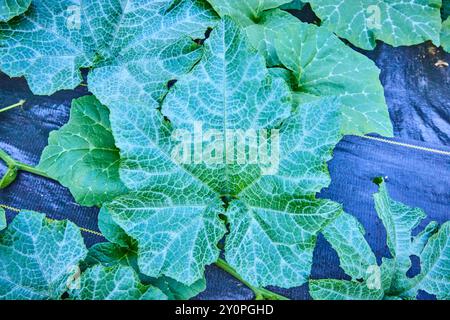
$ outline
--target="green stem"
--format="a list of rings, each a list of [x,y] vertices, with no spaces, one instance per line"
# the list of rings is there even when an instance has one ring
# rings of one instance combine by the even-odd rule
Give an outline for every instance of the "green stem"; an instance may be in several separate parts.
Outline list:
[[[17,165],[18,170],[28,172],[37,175],[41,176],[48,179],[53,179],[44,172],[34,167],[20,162],[16,162],[16,167]]]
[[[5,187],[11,183],[12,183],[15,178],[16,175],[12,175],[13,172],[19,171],[23,171],[27,172],[47,178],[50,178],[46,173],[34,167],[17,161],[10,156],[4,151],[0,149],[0,159],[4,161],[6,164],[9,170],[7,170],[11,173],[11,177],[8,182],[4,187]]]
[[[23,106],[25,104],[26,100],[20,100],[18,103],[11,105],[7,107],[5,107],[1,109],[0,108],[0,113],[10,110],[17,107]]]
[[[241,282],[253,291],[256,300],[290,300],[283,296],[264,288],[258,288],[253,286],[243,279],[227,262],[222,259],[218,259],[216,264],[219,268],[228,273]]]

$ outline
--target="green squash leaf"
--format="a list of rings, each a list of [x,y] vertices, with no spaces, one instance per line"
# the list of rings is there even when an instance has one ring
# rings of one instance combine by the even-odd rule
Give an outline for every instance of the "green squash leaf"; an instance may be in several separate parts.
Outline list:
[[[302,1],[298,0],[294,0],[290,2],[280,6],[280,9],[287,10],[301,10],[305,5],[306,4]]]
[[[120,158],[119,151],[116,147],[110,126],[108,109],[100,104],[94,96],[87,96],[72,101],[70,121],[60,129],[50,134],[48,146],[44,149],[38,168],[44,171],[51,177],[70,189],[76,201],[80,204],[86,206],[100,205],[105,202],[110,201],[117,196],[126,193],[126,189],[119,177],[119,166]]]
[[[225,224],[219,217],[226,216],[231,228],[227,241],[225,254],[231,265],[245,278],[257,286],[271,284],[290,287],[304,283],[309,272],[316,232],[338,214],[340,207],[330,202],[314,199],[313,195],[329,184],[330,180],[325,163],[331,159],[331,151],[340,138],[339,127],[340,121],[339,106],[333,98],[302,106],[292,117],[290,92],[284,80],[269,75],[263,58],[250,47],[241,31],[231,19],[225,18],[212,32],[210,38],[205,42],[203,58],[190,73],[180,78],[161,103],[161,112],[152,106],[152,100],[122,99],[123,104],[110,101],[111,123],[117,145],[121,151],[121,178],[131,192],[106,205],[113,221],[138,243],[138,265],[141,272],[152,277],[167,276],[189,285],[202,278],[205,265],[215,262],[219,255],[218,242],[226,233]],[[203,121],[203,130],[216,129],[223,134],[226,129],[280,129],[280,160],[278,173],[264,176],[266,166],[255,164],[184,164],[172,157],[173,148],[178,145],[171,134],[177,129],[190,130],[197,121]],[[267,252],[253,245],[263,242],[270,245],[274,261],[263,259]],[[278,274],[271,268],[277,263],[286,267],[284,273]],[[255,277],[250,269],[245,269],[248,263],[261,272]],[[117,91],[113,82],[110,91]],[[277,224],[278,233],[271,230]],[[242,250],[235,250],[238,243]]]
[[[233,202],[227,214],[229,218],[231,230],[230,234],[227,238],[225,258],[245,280],[257,286],[274,285],[287,288],[301,285],[307,281],[311,270],[313,254],[316,242],[317,233],[336,216],[340,209],[339,205],[330,201],[321,201],[314,199],[279,199],[263,193],[260,199],[239,201]]]
[[[450,54],[450,18],[448,18],[443,22],[442,26],[441,37],[441,45],[445,51],[449,52]]]
[[[301,23],[297,18],[287,12],[279,10],[270,10],[262,13],[257,23],[251,24],[245,27],[245,30],[248,38],[252,45],[266,58],[267,64],[270,67],[280,67],[284,65],[278,56],[275,39],[279,37],[279,35],[286,26]],[[295,82],[291,88],[295,90]]]
[[[168,277],[159,277],[151,281],[152,285],[156,286],[163,292],[167,295],[170,300],[188,300],[196,296],[202,292],[206,289],[206,279],[204,278],[198,280],[189,286],[183,284],[175,280]]]
[[[413,292],[420,289],[435,295],[437,299],[448,300],[450,299],[450,222],[446,222],[441,227],[438,232],[431,237],[420,256],[421,264],[421,273],[414,279],[417,283],[412,291]]]
[[[139,279],[134,271],[131,267],[120,266],[112,267],[105,267],[100,265],[96,265],[82,273],[79,282],[79,289],[74,289],[69,292],[70,298],[76,300],[163,300],[168,299],[161,290],[151,286],[145,286],[140,283]]]
[[[32,212],[22,212],[16,217],[5,231],[0,234],[0,299],[60,299],[62,295],[67,289],[80,261],[86,256],[87,252],[79,229],[72,222],[57,222],[46,219],[44,215]]]
[[[31,89],[35,94],[48,95],[63,89],[71,89],[79,85],[82,80],[80,68],[120,68],[125,72],[141,67],[145,69],[145,73],[135,74],[136,77],[157,76],[156,85],[162,86],[171,79],[173,71],[191,67],[199,57],[196,53],[198,46],[194,40],[203,37],[207,28],[215,24],[216,16],[209,6],[198,0],[169,0],[147,1],[132,0],[126,1],[116,0],[106,1],[98,0],[78,2],[70,0],[40,0],[33,2],[23,19],[15,19],[7,23],[0,23],[0,69],[11,77],[25,76]],[[181,53],[187,56],[179,61],[174,58]],[[124,73],[123,81],[127,80]],[[181,65],[188,62],[188,66]]]
[[[447,19],[450,15],[450,0],[443,0],[442,3],[441,12],[441,16],[442,14],[443,19]]]
[[[126,247],[121,246],[115,243],[109,242],[104,242],[95,244],[90,248],[87,256],[84,260],[82,265],[84,269],[86,269],[94,266],[100,264],[106,267],[113,267],[119,265],[133,267],[137,273],[139,269],[135,268],[136,266],[136,261],[137,253],[136,249],[133,249]]]
[[[387,244],[390,251],[395,260],[395,271],[390,291],[394,293],[403,292],[409,284],[409,279],[405,276],[411,265],[410,255],[414,254],[414,248],[411,233],[426,216],[422,210],[417,208],[411,208],[399,202],[392,200],[388,194],[385,182],[382,182],[379,187],[379,192],[374,194],[375,206],[378,214],[386,229],[387,237]]]
[[[103,235],[107,240],[124,248],[128,248],[133,246],[134,242],[132,238],[127,235],[124,230],[117,225],[113,220],[105,205],[100,210],[98,217],[98,225],[99,229]]]
[[[383,258],[380,268],[376,264],[376,260],[364,237],[364,230],[355,219],[347,214],[342,214],[325,228],[323,232],[326,238],[330,242],[340,258],[342,267],[347,274],[351,276],[353,281],[333,280],[328,279],[320,280],[310,280],[310,294],[315,299],[412,299],[416,297],[420,289],[434,295],[439,299],[449,299],[450,285],[450,225],[449,221],[440,226],[435,222],[431,222],[414,238],[411,233],[425,216],[421,210],[412,208],[391,199],[388,194],[385,182],[381,182],[379,186],[379,192],[374,195],[376,210],[387,230],[387,243],[393,258]],[[406,276],[412,264],[409,258],[413,255],[419,256],[421,265],[421,272],[413,278]],[[363,282],[355,281],[359,277]]]
[[[31,0],[0,0],[0,22],[5,22],[10,20],[15,17],[24,13],[29,7],[31,3]]]
[[[175,280],[168,277],[151,278],[140,273],[137,263],[137,250],[132,248],[125,248],[113,243],[107,242],[97,244],[90,248],[89,253],[84,262],[87,267],[100,264],[106,267],[122,266],[131,267],[139,274],[140,281],[144,284],[153,286],[160,289],[170,300],[187,300],[197,295],[206,289],[206,282],[205,278],[200,279],[190,286],[187,286]]]
[[[325,279],[323,280],[311,280],[309,283],[310,294],[314,300],[381,300],[383,297],[383,290],[377,290],[369,289],[365,283],[341,280]]]
[[[194,180],[189,180],[179,172],[180,183],[185,180],[192,191],[182,189],[180,184],[171,188],[170,185],[157,187],[144,191],[136,191],[116,199],[107,207],[116,223],[139,243],[139,269],[145,274],[152,277],[157,277],[165,275],[189,285],[203,277],[204,266],[218,260],[219,250],[216,245],[225,233],[225,227],[217,216],[224,212],[220,200],[205,192],[204,187],[195,184]]]
[[[425,246],[429,240],[432,235],[436,233],[439,229],[439,225],[437,222],[433,221],[426,226],[424,230],[421,231],[418,235],[413,238],[412,243],[412,247],[411,252],[415,255],[419,257],[421,254]]]
[[[318,27],[312,24],[303,23],[289,13],[279,10],[271,10],[261,13],[258,22],[251,25],[247,25],[245,29],[251,43],[258,51],[264,55],[269,66],[284,67],[291,71],[290,82],[294,95],[295,105],[309,102],[313,100],[329,96],[340,97],[342,104],[342,134],[350,134],[363,135],[369,133],[376,133],[386,136],[393,136],[393,130],[384,96],[384,91],[379,79],[380,71],[371,60],[347,46],[337,37],[323,27]]]
[[[339,39],[323,28],[297,21],[283,26],[279,30],[274,38],[276,53],[283,65],[293,72],[296,81],[295,85],[296,100],[300,102],[305,101],[311,101],[312,97],[336,96],[340,98],[342,103],[341,113],[343,118],[342,127],[343,134],[350,134],[363,135],[369,133],[376,133],[386,136],[392,136],[393,130],[384,96],[384,91],[379,79],[380,72],[372,61],[344,45]],[[285,12],[275,19],[278,14],[269,14],[274,23],[287,14]]]
[[[0,231],[1,231],[7,227],[6,214],[4,209],[2,208],[0,208]]]
[[[394,46],[415,45],[430,40],[438,44],[441,20],[440,13],[441,0],[384,0],[380,1],[370,0],[338,1],[332,0],[308,0],[313,10],[323,22],[321,24],[341,37],[346,39],[356,46],[368,50],[375,49],[377,39]]]

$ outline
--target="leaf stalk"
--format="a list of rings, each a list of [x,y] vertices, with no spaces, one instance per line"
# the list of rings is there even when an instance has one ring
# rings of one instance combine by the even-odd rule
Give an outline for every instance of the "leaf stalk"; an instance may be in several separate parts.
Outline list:
[[[217,262],[215,263],[217,267],[228,273],[235,278],[252,290],[255,296],[255,300],[289,300],[288,298],[276,293],[264,288],[259,288],[253,286],[242,278],[225,260],[219,258]]]

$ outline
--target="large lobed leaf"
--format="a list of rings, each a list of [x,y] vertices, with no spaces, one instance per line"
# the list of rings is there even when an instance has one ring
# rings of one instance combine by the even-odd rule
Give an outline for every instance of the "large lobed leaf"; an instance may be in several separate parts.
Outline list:
[[[12,77],[25,76],[32,91],[36,94],[50,94],[62,89],[71,89],[79,85],[82,80],[80,68],[110,67],[120,65],[123,72],[141,66],[148,71],[140,77],[148,75],[156,77],[155,86],[163,87],[170,79],[174,70],[189,68],[199,55],[195,53],[198,47],[194,40],[203,37],[207,28],[214,25],[216,17],[213,11],[200,0],[161,0],[151,1],[131,0],[127,1],[115,0],[106,1],[100,0],[86,1],[64,0],[59,1],[49,0],[34,0],[26,14],[7,23],[0,23],[0,69]],[[187,56],[174,62],[174,58],[182,53]],[[152,73],[153,68],[159,69]],[[183,62],[189,65],[182,66]]]
[[[420,255],[421,263],[421,272],[414,280],[415,285],[409,294],[416,295],[418,290],[423,290],[435,295],[439,299],[450,300],[450,222],[447,222],[442,225],[438,232],[432,236]]]
[[[340,37],[345,38],[358,47],[368,50],[375,49],[376,41],[380,40],[394,46],[414,45],[430,40],[439,44],[439,37],[441,21],[440,14],[441,0],[359,0],[347,1],[325,0],[308,0],[313,10],[322,21],[322,25],[334,32]]]
[[[239,29],[229,18],[225,18],[206,41],[204,50],[185,35],[196,37],[215,21],[214,15],[197,1],[179,1],[168,7],[168,1],[159,1],[147,10],[155,14],[153,22],[160,23],[153,34],[146,32],[143,42],[138,44],[127,36],[130,31],[125,22],[132,21],[136,13],[127,6],[121,8],[121,20],[116,26],[122,36],[108,35],[96,42],[94,59],[86,65],[97,67],[89,76],[90,89],[111,109],[111,125],[122,157],[121,178],[131,191],[107,206],[114,224],[125,231],[131,239],[136,239],[139,246],[138,266],[141,271],[150,276],[168,275],[190,285],[202,277],[205,265],[215,261],[219,253],[217,243],[225,234],[225,224],[218,216],[226,215],[231,229],[226,241],[226,257],[235,269],[256,286],[271,284],[287,287],[302,284],[308,276],[317,232],[339,213],[339,206],[331,202],[315,200],[312,196],[330,183],[325,162],[331,158],[331,151],[339,139],[340,116],[337,101],[331,98],[307,104],[295,104],[296,113],[291,117],[292,97],[283,77],[269,75],[264,59],[254,52]],[[278,172],[268,176],[263,174],[264,168],[257,165],[180,165],[169,156],[175,145],[171,135],[174,129],[191,129],[196,121],[205,121],[205,129],[281,129],[281,160]],[[106,108],[88,98],[80,102],[67,126],[54,135],[43,157],[43,166],[53,158],[62,156],[69,160],[76,159],[86,176],[117,177],[117,154],[108,128]],[[123,192],[124,188],[117,179],[87,192],[80,189],[79,181],[62,170],[48,164],[46,170],[70,187],[79,201],[97,205]],[[296,99],[303,98],[298,82],[302,75],[296,61],[290,61],[276,36],[276,54],[293,73]],[[330,92],[327,88],[334,88],[333,79],[325,76],[325,85],[317,91],[306,92],[304,102],[324,96],[341,96],[346,103],[343,91]],[[365,133],[374,117],[369,110],[367,119],[351,126],[360,134]],[[80,137],[81,150],[67,149],[65,135]],[[115,161],[104,161],[95,155],[105,152],[107,147]],[[166,97],[166,82],[174,78],[179,80]],[[202,23],[193,22],[186,12],[199,13]],[[291,24],[294,33],[307,26],[297,21]],[[14,32],[8,29],[6,42],[15,39]],[[297,49],[302,52],[302,40],[297,40]],[[170,34],[165,34],[164,27],[173,27]],[[98,127],[99,131],[94,138],[91,130]],[[384,119],[381,114],[380,126],[372,131],[379,131]],[[260,7],[258,15],[271,6]],[[100,114],[99,118],[91,119],[91,113]],[[270,260],[264,259],[269,246]],[[348,119],[358,118],[350,112]],[[337,83],[346,78],[339,75]],[[162,100],[161,113],[157,107]],[[345,105],[340,110],[352,109]],[[312,34],[318,31],[311,26]],[[329,33],[323,37],[335,37]]]
[[[191,284],[203,277],[204,266],[217,260],[219,253],[217,243],[226,234],[225,224],[219,217],[226,216],[230,226],[230,233],[226,240],[226,259],[245,279],[258,286],[269,284],[290,287],[301,284],[306,280],[310,269],[316,233],[339,212],[339,205],[326,201],[314,200],[313,195],[330,182],[325,163],[331,158],[331,151],[339,139],[339,104],[332,98],[303,106],[291,117],[291,94],[284,80],[269,75],[263,58],[251,48],[242,32],[231,19],[225,18],[212,32],[205,44],[205,51],[202,59],[189,74],[180,78],[162,102],[161,114],[152,101],[123,95],[120,100],[110,100],[103,84],[92,80],[91,87],[101,101],[105,100],[111,111],[111,124],[117,145],[121,151],[121,178],[131,192],[116,199],[106,206],[114,222],[138,243],[138,265],[141,272],[152,277],[166,275],[186,284]],[[223,134],[226,129],[254,130],[280,128],[280,157],[279,170],[271,175],[263,175],[265,167],[253,164],[183,164],[173,159],[171,153],[175,145],[171,135],[175,129],[192,129],[195,121],[204,121],[204,130],[215,129]],[[115,91],[120,84],[112,81],[108,90]],[[227,211],[222,201],[221,197],[226,197]],[[268,253],[272,259],[265,259]]]
[[[126,192],[126,188],[120,180],[119,173],[119,166],[120,158],[119,151],[116,147],[110,126],[108,109],[100,104],[94,96],[87,96],[72,101],[70,121],[58,131],[51,132],[49,139],[49,144],[44,150],[38,167],[63,185],[70,189],[76,201],[84,206],[100,205]]]
[[[29,7],[31,3],[31,0],[0,0],[0,22],[4,22],[8,21],[17,16],[24,13]]]
[[[436,222],[431,222],[425,229],[416,236],[412,237],[412,231],[425,216],[421,210],[412,208],[391,199],[388,194],[386,184],[382,181],[378,193],[374,195],[376,210],[387,231],[387,241],[392,257],[388,259],[384,258],[380,267],[377,266],[375,258],[364,237],[363,227],[353,228],[349,232],[348,227],[358,223],[353,217],[344,213],[324,230],[324,235],[336,251],[341,261],[341,266],[347,274],[352,277],[352,281],[324,279],[310,281],[310,294],[315,299],[410,299],[416,297],[420,289],[436,296],[437,299],[450,299],[450,283],[450,223],[446,222],[439,227]],[[418,256],[420,260],[420,273],[413,278],[406,276],[411,266],[410,259],[412,255]]]
[[[350,134],[363,135],[367,133],[378,133],[385,136],[392,136],[392,128],[382,86],[379,79],[380,71],[371,60],[348,47],[342,41],[329,31],[322,27],[318,27],[312,24],[303,23],[289,13],[277,9],[263,11],[270,6],[257,6],[251,1],[240,1],[241,5],[254,6],[252,11],[257,13],[257,17],[250,21],[227,9],[224,4],[226,1],[216,0],[211,2],[222,17],[229,14],[244,27],[251,43],[258,51],[264,55],[270,67],[283,67],[291,71],[285,76],[289,81],[294,94],[295,105],[302,104],[321,97],[334,96],[339,97],[342,102],[343,125],[342,130],[343,134]]]

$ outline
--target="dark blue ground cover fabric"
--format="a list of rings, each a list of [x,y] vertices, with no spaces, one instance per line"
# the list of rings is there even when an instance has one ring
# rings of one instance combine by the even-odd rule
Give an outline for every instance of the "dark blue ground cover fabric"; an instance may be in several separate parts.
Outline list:
[[[366,229],[366,238],[379,259],[388,255],[385,231],[374,209],[372,194],[378,189],[371,179],[378,176],[387,177],[389,190],[393,198],[410,206],[422,208],[428,215],[419,228],[434,220],[441,223],[450,219],[450,155],[416,149],[358,137],[346,137],[336,148],[333,159],[329,164],[332,181],[330,187],[323,191],[319,196],[342,203],[346,211],[359,219]],[[375,61],[382,71],[381,76],[396,136],[394,141],[450,152],[450,68],[440,68],[434,65],[440,60],[450,62],[450,55],[435,49],[429,44],[410,47],[393,48],[384,44],[379,44],[375,51],[363,53]],[[37,164],[50,132],[60,127],[68,121],[71,99],[88,94],[86,87],[80,87],[73,91],[60,92],[50,97],[32,96],[24,79],[11,79],[0,73],[0,107],[15,103],[21,99],[27,99],[25,106],[0,114],[0,147],[21,162],[33,165]],[[16,209],[27,209],[42,212],[55,219],[69,219],[87,231],[83,231],[88,246],[105,239],[87,230],[96,231],[98,208],[88,208],[77,205],[67,189],[55,182],[22,172],[14,184],[0,192],[0,205],[7,206],[7,217],[9,222],[17,213]],[[252,292],[230,276],[213,266],[207,268],[207,290],[199,295],[198,299],[252,299]],[[312,278],[345,278],[336,254],[323,238],[319,237],[318,244],[314,254]],[[277,291],[293,299],[309,299],[306,285],[298,288]],[[311,22],[315,19],[307,10],[300,14]],[[0,160],[0,176],[7,170]],[[416,264],[411,272],[417,274],[418,268]],[[432,298],[422,292],[420,298]]]

